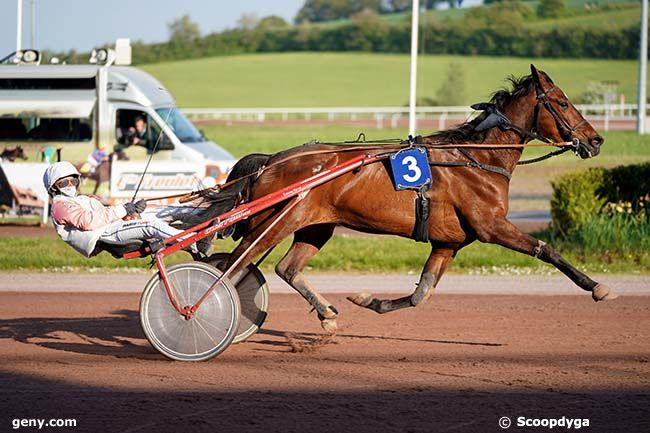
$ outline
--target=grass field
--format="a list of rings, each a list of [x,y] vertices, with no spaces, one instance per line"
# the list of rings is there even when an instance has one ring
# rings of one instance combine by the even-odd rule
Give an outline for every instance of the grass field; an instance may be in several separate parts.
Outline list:
[[[617,10],[599,11],[579,16],[562,17],[555,19],[533,21],[526,23],[526,26],[538,28],[559,27],[590,27],[597,26],[601,29],[622,29],[640,25],[640,9],[636,7]]]
[[[543,19],[536,16],[529,17],[523,25],[534,27],[560,27],[564,26],[585,27],[597,26],[601,28],[623,28],[639,24],[640,10],[638,2],[627,0],[609,0],[603,1],[565,0],[566,17]],[[452,9],[424,11],[420,13],[420,22],[425,26],[428,21],[452,21],[464,18],[466,13],[473,8],[456,8]],[[391,23],[410,22],[411,15],[410,11],[379,15],[385,20]],[[350,23],[352,19],[343,19],[334,21],[319,23],[315,25],[330,27]],[[539,1],[525,1],[534,11],[538,7]],[[605,7],[616,7],[621,9],[602,9]],[[590,8],[585,7],[586,2],[590,4]],[[492,7],[489,5],[477,7]]]
[[[419,274],[430,249],[429,245],[394,237],[365,237],[337,235],[309,263],[308,270],[328,272],[402,272]],[[105,253],[91,259],[85,259],[57,238],[32,238],[6,237],[0,245],[0,270],[51,270],[72,271],[82,269],[105,269],[118,268],[147,270],[150,263],[149,259],[118,260]],[[474,243],[459,252],[450,268],[450,272],[477,273],[525,274],[548,274],[556,272],[552,267],[527,256],[493,245]],[[642,251],[637,254],[616,256],[597,254],[584,254],[580,251],[564,250],[565,257],[584,271],[603,273],[647,273],[650,268],[650,253]],[[273,268],[290,245],[290,240],[285,240],[272,253],[261,268],[266,272],[273,272]],[[170,257],[168,264],[191,260],[187,254],[179,253]],[[231,251],[235,245],[230,241],[219,241],[217,247],[223,251]]]
[[[350,106],[402,106],[408,103],[409,56],[396,54],[348,53],[273,53],[216,57],[147,65],[142,68],[156,77],[176,96],[179,107],[285,107]],[[518,76],[528,74],[530,62],[549,73],[556,83],[572,98],[584,92],[591,81],[614,81],[619,83],[618,92],[624,94],[627,102],[636,101],[637,66],[635,61],[583,59],[539,59],[469,56],[426,56],[419,57],[418,97],[433,97],[443,81],[450,62],[457,62],[462,66],[465,77],[464,103],[468,104],[484,100],[504,85],[505,78],[510,74]]]

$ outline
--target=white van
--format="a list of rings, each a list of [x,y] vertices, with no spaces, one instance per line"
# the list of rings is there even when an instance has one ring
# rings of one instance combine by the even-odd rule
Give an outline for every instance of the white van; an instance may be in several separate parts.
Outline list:
[[[198,181],[222,182],[236,160],[232,155],[205,137],[176,107],[174,99],[154,77],[137,68],[123,65],[130,64],[130,44],[118,39],[117,51],[109,50],[94,51],[91,60],[95,64],[79,65],[40,64],[38,52],[19,53],[0,66],[0,149],[22,145],[30,161],[37,162],[43,147],[61,148],[62,158],[76,162],[83,162],[96,148],[112,155],[109,196],[120,201],[133,195],[149,154],[153,153],[153,159],[140,189],[139,197],[150,197],[176,193],[196,189]],[[136,119],[144,120],[146,127],[138,146],[131,143]],[[33,59],[30,63],[22,60],[26,57]]]

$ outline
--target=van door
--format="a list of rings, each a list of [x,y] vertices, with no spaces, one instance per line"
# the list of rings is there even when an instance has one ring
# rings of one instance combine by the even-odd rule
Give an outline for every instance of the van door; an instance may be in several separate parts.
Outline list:
[[[171,159],[171,152],[174,148],[173,140],[162,129],[156,120],[145,111],[138,109],[117,109],[115,113],[116,118],[115,127],[115,140],[114,151],[118,160],[145,160],[149,155],[154,154],[154,160],[167,160]]]

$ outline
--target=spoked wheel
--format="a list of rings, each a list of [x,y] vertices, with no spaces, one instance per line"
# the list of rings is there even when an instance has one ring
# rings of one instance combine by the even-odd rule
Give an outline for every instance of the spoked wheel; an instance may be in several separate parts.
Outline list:
[[[189,321],[173,307],[159,274],[155,274],[147,284],[142,296],[140,306],[140,318],[143,331],[152,346],[164,355],[175,360],[188,361],[202,361],[218,355],[230,345],[237,334],[240,318],[240,304],[235,287],[227,277],[220,283],[203,302]],[[209,264],[195,262],[179,264],[169,267],[167,271],[169,281],[174,291],[177,301],[181,307],[192,306],[205,294],[207,290],[223,273]]]
[[[244,341],[257,332],[265,320],[267,316],[269,301],[269,289],[264,276],[257,266],[251,263],[242,271],[235,275],[230,275],[229,279],[234,283],[238,294],[241,306],[241,318],[239,328],[233,342],[236,343]],[[206,259],[207,263],[217,268],[219,264],[226,262],[231,254],[225,253],[215,253]]]

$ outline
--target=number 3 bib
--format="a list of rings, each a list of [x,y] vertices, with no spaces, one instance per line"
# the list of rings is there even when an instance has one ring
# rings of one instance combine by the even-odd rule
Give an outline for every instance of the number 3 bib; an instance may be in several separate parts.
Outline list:
[[[419,189],[423,186],[431,183],[431,173],[426,151],[421,148],[409,148],[409,149],[397,152],[389,156],[394,184],[396,190],[413,189]]]

